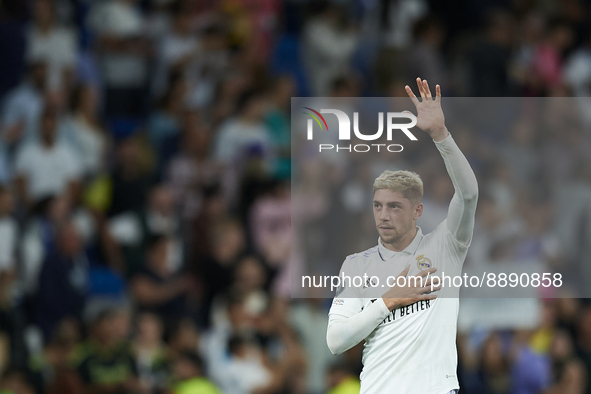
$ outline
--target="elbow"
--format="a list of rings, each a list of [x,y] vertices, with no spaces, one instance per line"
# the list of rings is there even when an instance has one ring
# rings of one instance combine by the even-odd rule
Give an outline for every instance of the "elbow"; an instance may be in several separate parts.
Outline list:
[[[468,193],[464,195],[464,201],[469,202],[476,202],[478,199],[478,191],[477,189],[472,192]]]
[[[468,190],[466,190],[463,194],[463,200],[469,202],[476,202],[479,194],[478,185],[475,178],[473,184]]]
[[[342,354],[345,350],[338,344],[335,343],[330,341],[327,341],[327,344],[330,351],[333,355],[338,355]]]
[[[340,340],[338,339],[337,335],[334,334],[334,331],[331,336],[331,332],[330,328],[327,332],[327,344],[329,349],[333,355],[339,355],[346,351],[347,350],[344,343]]]

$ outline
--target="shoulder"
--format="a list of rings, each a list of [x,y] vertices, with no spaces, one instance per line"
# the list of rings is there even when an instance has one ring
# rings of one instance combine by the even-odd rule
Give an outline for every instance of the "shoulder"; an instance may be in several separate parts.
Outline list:
[[[355,267],[359,267],[367,264],[372,257],[379,255],[377,244],[376,246],[370,248],[364,251],[352,254],[347,256],[343,264],[343,266]]]
[[[363,258],[367,259],[369,257],[374,254],[378,254],[378,247],[377,245],[363,251],[347,256],[348,259]]]
[[[458,252],[464,252],[469,248],[470,242],[466,245],[461,243],[460,241],[456,239],[449,229],[447,223],[447,217],[430,233],[424,236],[423,243],[425,247],[429,247],[436,248],[444,250],[454,250]]]

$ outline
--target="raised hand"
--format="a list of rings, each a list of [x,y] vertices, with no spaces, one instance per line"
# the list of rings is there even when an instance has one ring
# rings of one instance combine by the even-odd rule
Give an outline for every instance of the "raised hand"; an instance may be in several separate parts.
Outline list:
[[[419,92],[422,98],[422,102],[417,98],[410,87],[406,84],[405,89],[407,93],[417,110],[417,127],[428,133],[431,138],[436,141],[440,141],[447,137],[448,132],[445,126],[445,120],[441,105],[441,89],[439,85],[435,86],[436,94],[434,99],[426,80],[421,80],[421,78],[417,78],[417,83]]]

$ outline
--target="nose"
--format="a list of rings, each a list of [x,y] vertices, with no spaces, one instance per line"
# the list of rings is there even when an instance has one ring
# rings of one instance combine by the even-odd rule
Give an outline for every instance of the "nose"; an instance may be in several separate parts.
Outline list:
[[[382,209],[381,213],[380,214],[380,220],[382,221],[386,221],[388,220],[388,216],[386,210],[387,209]]]

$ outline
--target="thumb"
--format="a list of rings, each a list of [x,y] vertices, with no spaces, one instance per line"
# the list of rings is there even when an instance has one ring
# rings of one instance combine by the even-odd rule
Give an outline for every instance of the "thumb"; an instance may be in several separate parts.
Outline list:
[[[401,112],[406,113],[412,114],[414,113],[408,110],[404,110]]]

